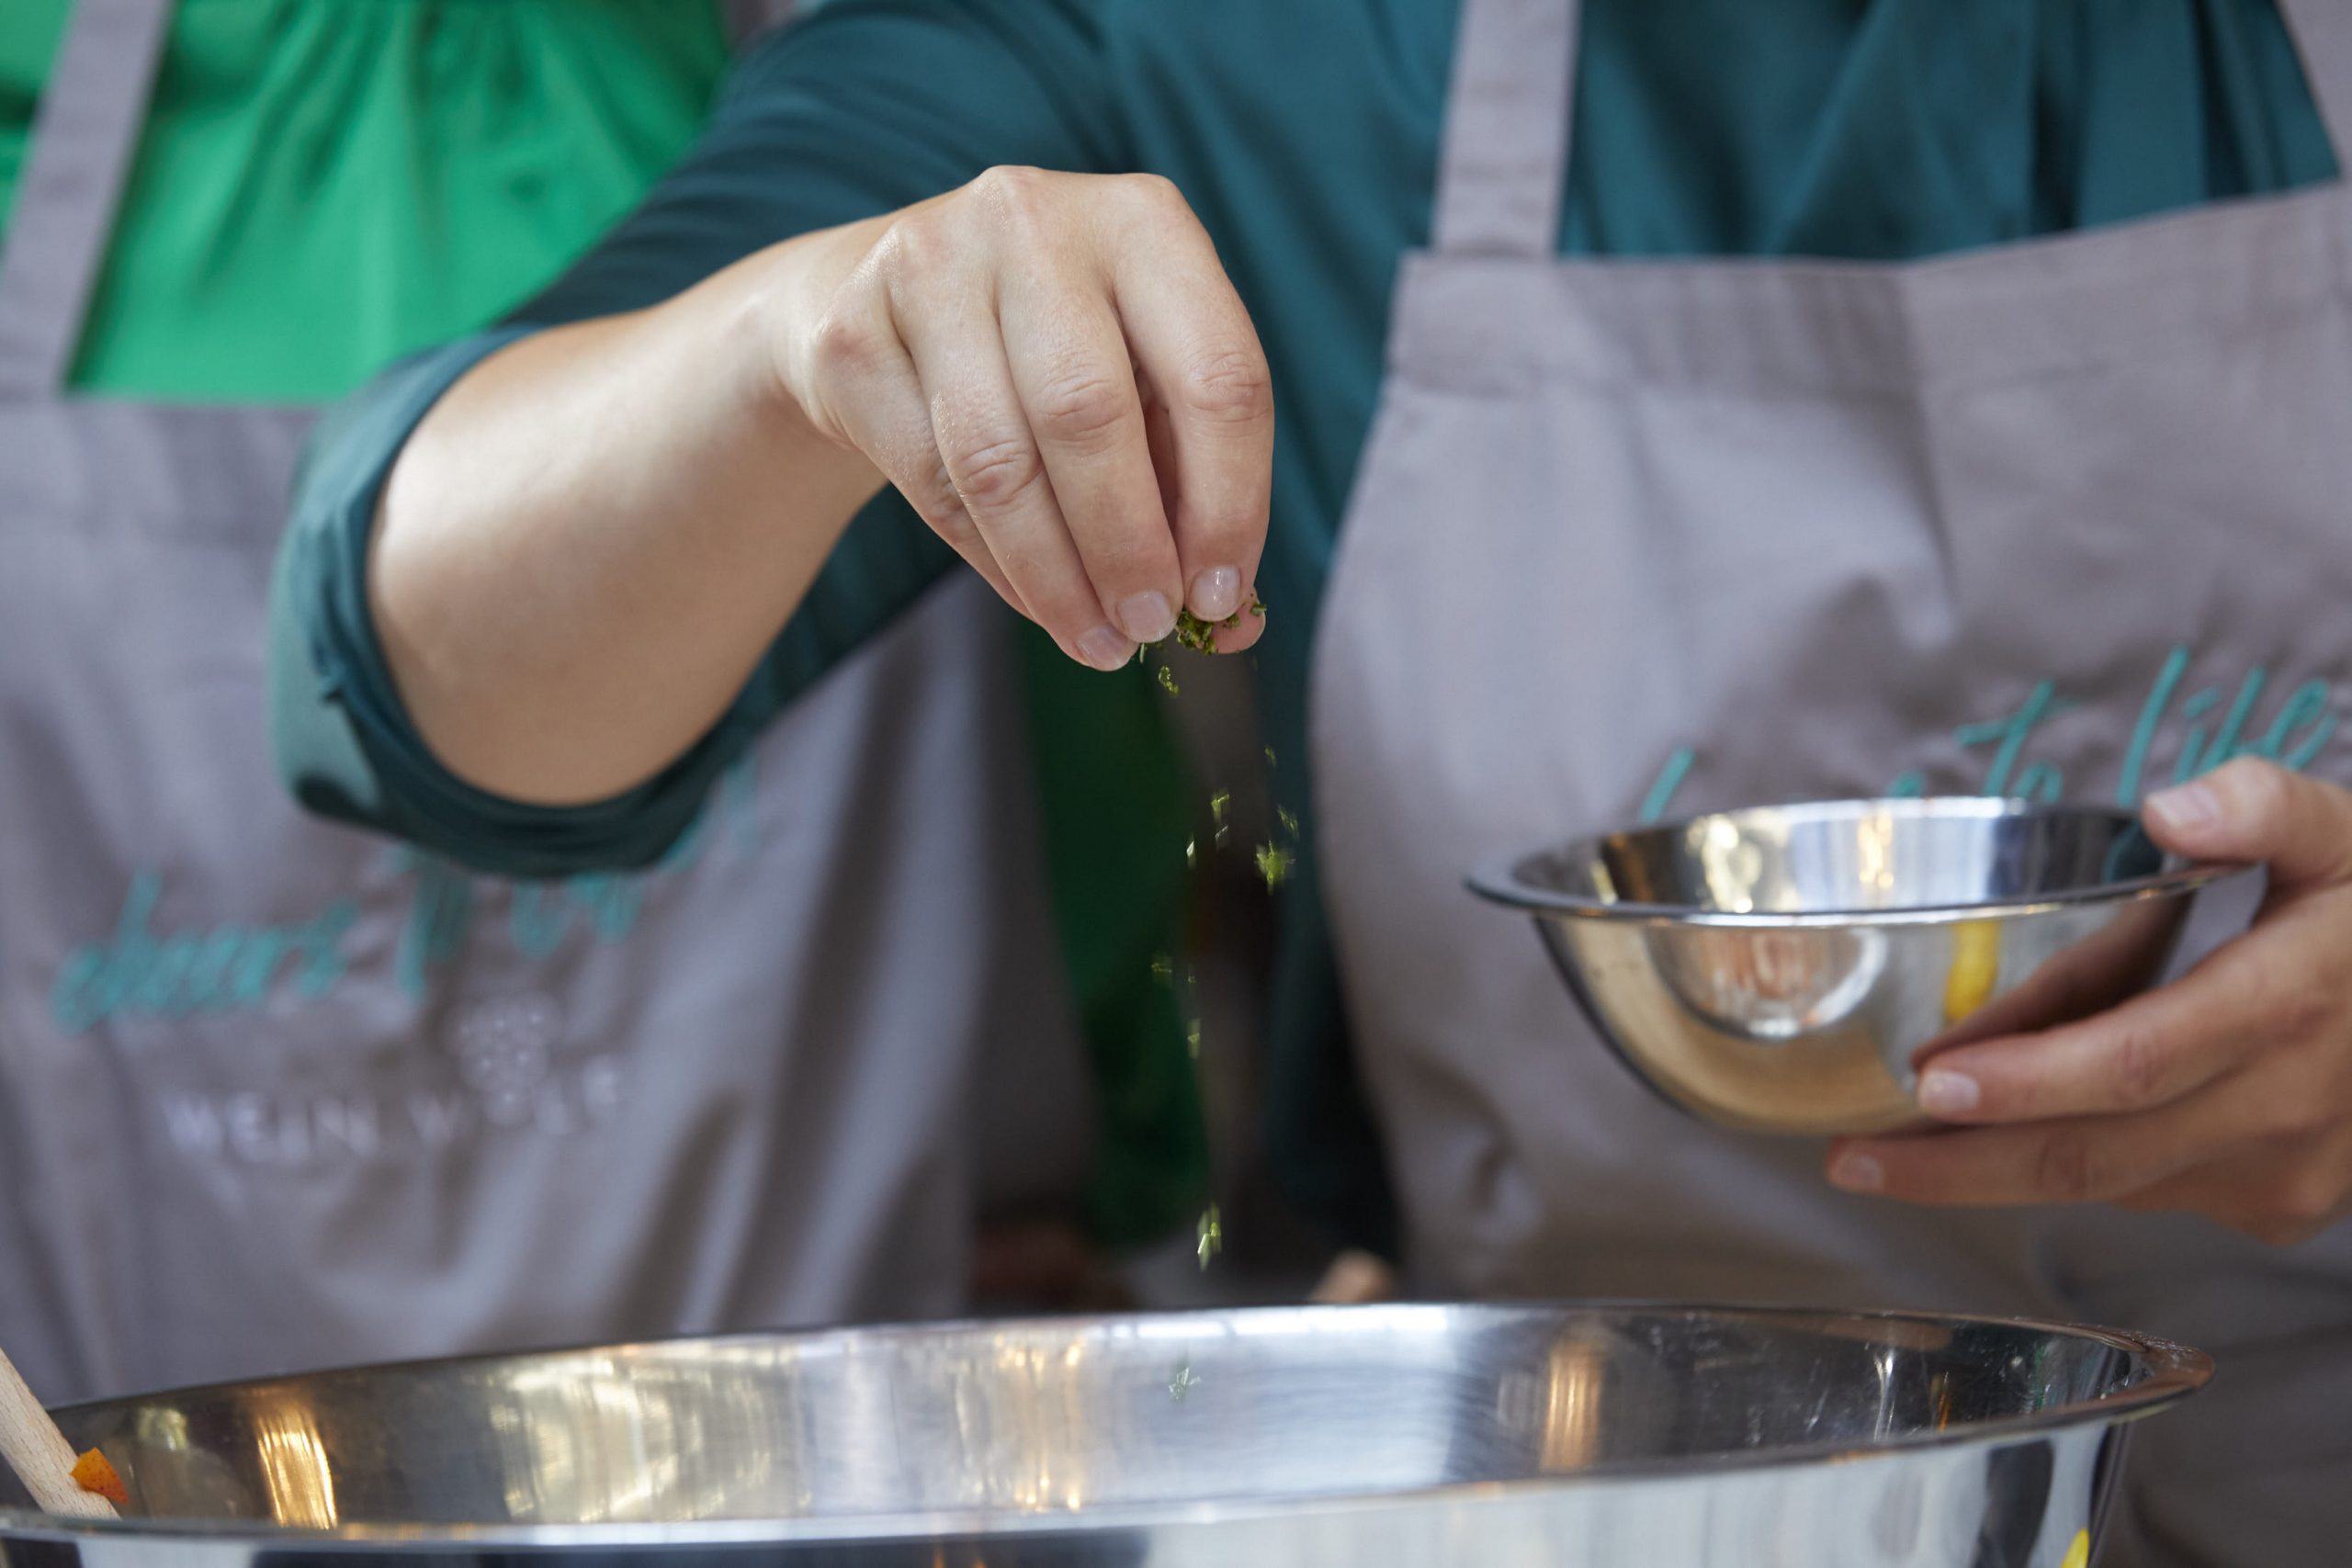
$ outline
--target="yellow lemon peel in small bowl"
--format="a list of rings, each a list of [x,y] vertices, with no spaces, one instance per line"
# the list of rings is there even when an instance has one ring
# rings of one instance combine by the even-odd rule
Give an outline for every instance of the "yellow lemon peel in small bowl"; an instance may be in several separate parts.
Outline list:
[[[1998,978],[2000,955],[2000,926],[1996,920],[1970,920],[1952,926],[1953,951],[1945,990],[1943,1011],[1946,1023],[1956,1023],[1973,1014],[1990,998]]]

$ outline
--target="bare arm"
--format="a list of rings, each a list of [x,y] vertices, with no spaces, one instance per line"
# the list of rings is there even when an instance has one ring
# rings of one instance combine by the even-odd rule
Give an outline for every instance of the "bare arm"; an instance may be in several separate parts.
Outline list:
[[[1108,669],[1169,632],[1177,604],[1219,621],[1247,604],[1265,527],[1272,451],[1272,410],[1258,341],[1198,224],[1165,181],[997,169],[960,190],[888,216],[797,238],[752,256],[658,308],[543,333],[483,361],[441,400],[400,457],[385,491],[370,558],[370,611],[394,679],[418,730],[452,772],[493,793],[548,805],[595,800],[639,784],[686,750],[718,716],[803,596],[854,513],[887,481],[1011,604],[1043,625],[1072,657]],[[1257,627],[1246,615],[1219,646],[1247,647]]]

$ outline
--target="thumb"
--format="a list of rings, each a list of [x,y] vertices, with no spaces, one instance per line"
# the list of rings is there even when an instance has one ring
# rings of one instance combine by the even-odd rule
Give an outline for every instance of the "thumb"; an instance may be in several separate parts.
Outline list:
[[[2143,816],[2151,836],[2164,849],[2192,859],[2238,863],[2268,862],[2273,893],[2291,894],[2323,885],[2352,883],[2352,791],[2303,776],[2260,758],[2240,758],[2194,781],[2152,794],[2143,804]]]

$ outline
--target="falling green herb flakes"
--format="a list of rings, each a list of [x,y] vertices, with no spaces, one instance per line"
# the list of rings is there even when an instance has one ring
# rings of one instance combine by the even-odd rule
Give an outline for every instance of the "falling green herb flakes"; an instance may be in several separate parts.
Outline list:
[[[1196,1252],[1201,1269],[1205,1271],[1211,1258],[1222,1250],[1222,1227],[1217,1205],[1212,1202],[1203,1213],[1197,1224],[1198,1239]]]
[[[1258,871],[1270,891],[1278,887],[1289,876],[1294,859],[1292,852],[1269,842],[1259,847],[1254,854]]]

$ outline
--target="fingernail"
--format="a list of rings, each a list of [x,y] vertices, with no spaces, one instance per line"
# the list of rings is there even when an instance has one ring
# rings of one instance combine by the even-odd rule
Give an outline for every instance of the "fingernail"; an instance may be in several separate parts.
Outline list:
[[[1854,1192],[1876,1192],[1883,1187],[1884,1172],[1877,1159],[1866,1155],[1848,1154],[1835,1160],[1828,1170],[1829,1180],[1836,1186]]]
[[[1204,570],[1193,578],[1191,589],[1191,600],[1194,613],[1202,619],[1211,621],[1222,620],[1237,612],[1240,604],[1240,577],[1236,568],[1221,566]]]
[[[1156,591],[1131,595],[1120,604],[1118,618],[1129,639],[1140,644],[1157,643],[1172,634],[1176,618],[1165,595]]]
[[[1085,661],[1095,669],[1108,672],[1121,668],[1135,652],[1134,644],[1110,626],[1100,626],[1083,634],[1078,640],[1079,651]]]
[[[1931,1116],[1947,1116],[1963,1114],[1976,1108],[1982,1098],[1980,1086],[1973,1077],[1946,1068],[1928,1071],[1919,1080],[1917,1092],[1918,1105]]]
[[[2218,821],[2222,815],[2221,803],[2211,789],[2201,782],[2191,782],[2155,792],[2147,797],[2143,807],[2146,815],[2155,818],[2161,826],[2176,830],[2200,829]]]

